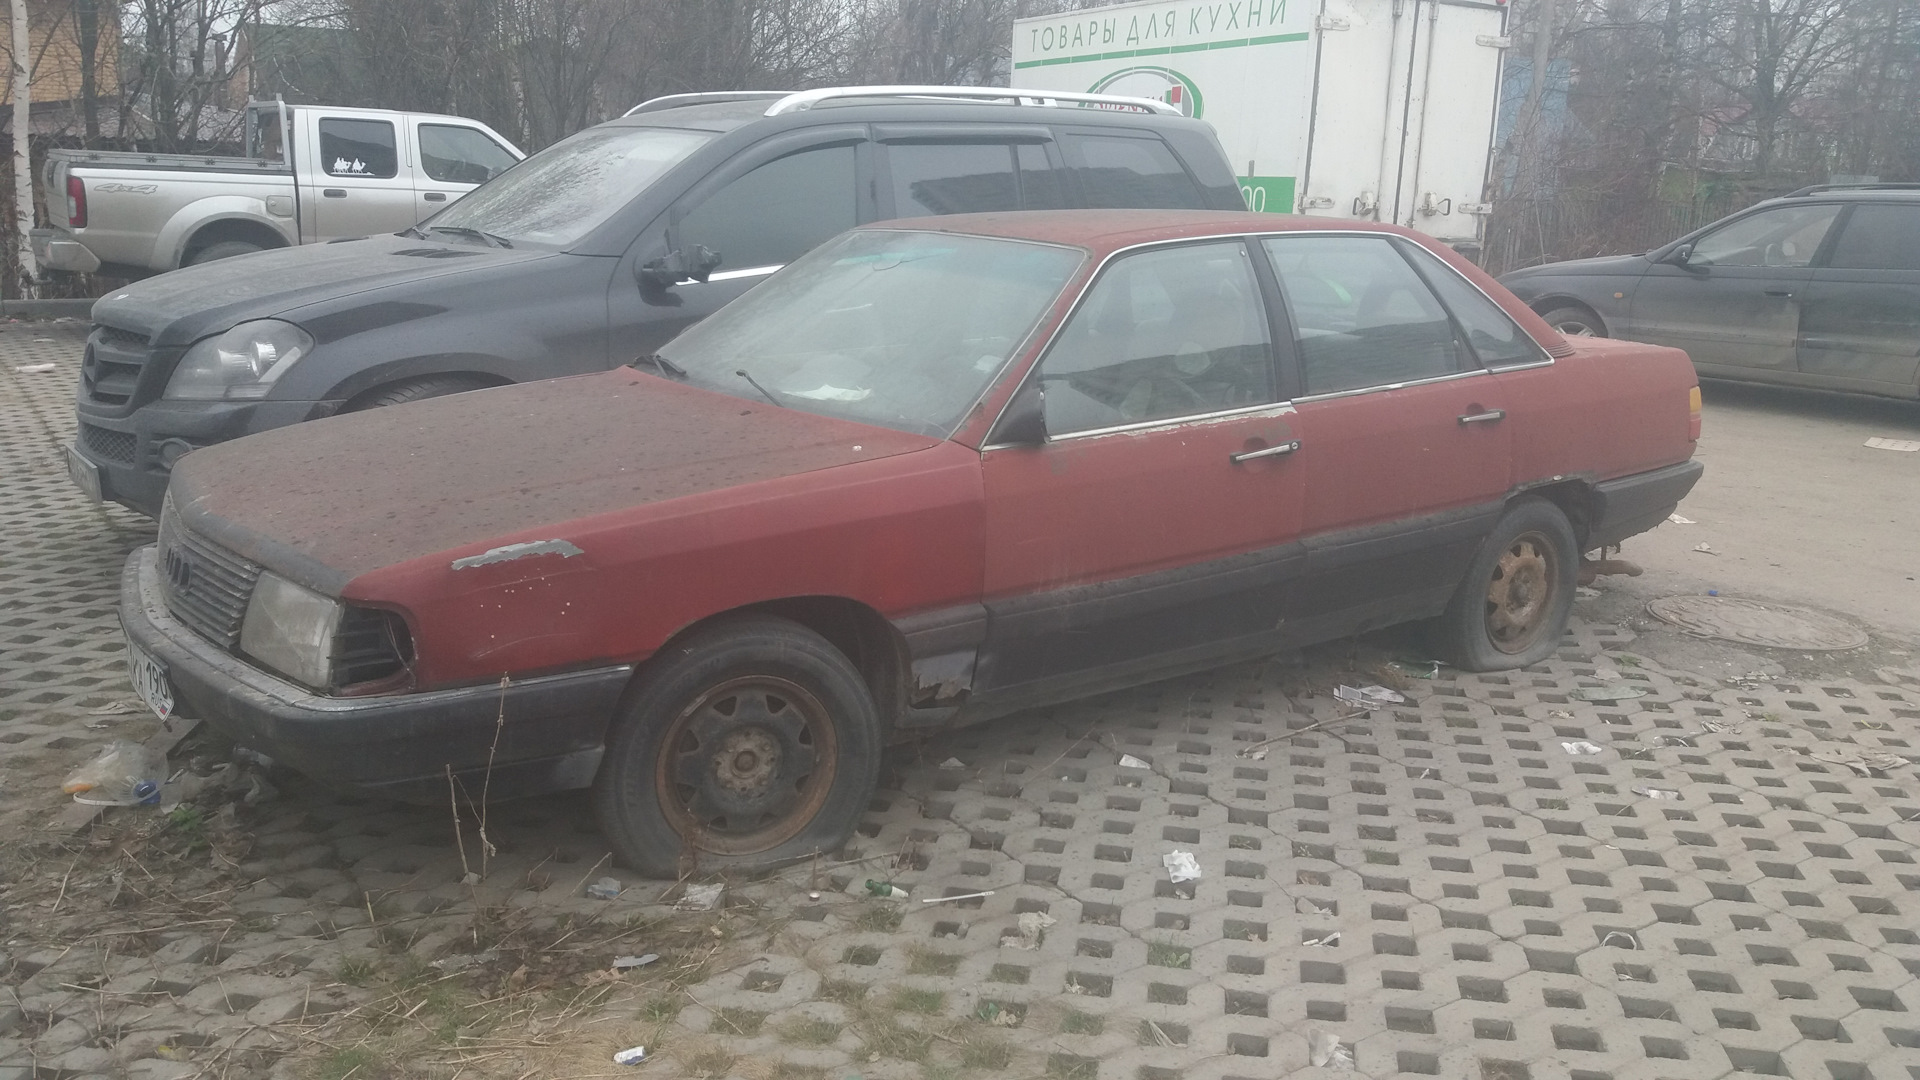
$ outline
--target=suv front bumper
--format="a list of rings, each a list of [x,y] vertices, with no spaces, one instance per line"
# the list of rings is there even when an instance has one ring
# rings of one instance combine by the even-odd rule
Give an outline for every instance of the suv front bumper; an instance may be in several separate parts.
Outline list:
[[[321,781],[409,802],[436,802],[448,799],[449,771],[476,800],[484,785],[492,797],[505,798],[585,787],[591,784],[604,748],[606,731],[634,669],[628,664],[481,686],[364,698],[328,698],[282,680],[205,640],[167,613],[161,594],[155,545],[135,550],[124,565],[121,580],[121,621],[130,644],[164,665],[179,714],[203,719],[236,742]]]
[[[174,462],[191,450],[331,414],[341,402],[258,400],[245,402],[158,400],[150,402],[125,415],[114,415],[89,403],[82,388],[75,413],[79,425],[76,449],[99,470],[102,498],[122,504],[149,517],[158,517]]]

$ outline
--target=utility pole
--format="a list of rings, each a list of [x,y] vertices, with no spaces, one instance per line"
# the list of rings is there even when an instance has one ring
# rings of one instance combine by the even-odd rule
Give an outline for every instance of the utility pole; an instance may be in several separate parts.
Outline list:
[[[11,0],[12,26],[12,138],[13,148],[15,237],[20,298],[32,298],[37,292],[37,268],[32,250],[30,232],[34,223],[34,207],[31,164],[30,89],[31,74],[27,66],[30,49],[30,24],[27,0]]]

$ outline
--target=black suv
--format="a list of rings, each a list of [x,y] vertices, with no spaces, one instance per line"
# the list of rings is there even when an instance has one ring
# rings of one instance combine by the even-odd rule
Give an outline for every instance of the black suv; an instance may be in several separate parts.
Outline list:
[[[1237,183],[1211,128],[1161,103],[1127,98],[966,88],[858,87],[787,93],[692,94],[652,100],[532,156],[415,229],[396,234],[253,254],[175,271],[132,285],[97,302],[77,399],[79,437],[67,460],[75,483],[105,498],[157,516],[173,462],[197,447],[332,414],[496,385],[600,370],[635,361],[827,237],[870,221],[987,210],[1105,207],[1244,209]]]
[[[1549,264],[1510,272],[1500,280],[1564,333],[1610,336],[1679,347],[1689,352],[1701,376],[1912,398],[1920,396],[1920,185],[1821,185],[1759,204],[1647,253]]]

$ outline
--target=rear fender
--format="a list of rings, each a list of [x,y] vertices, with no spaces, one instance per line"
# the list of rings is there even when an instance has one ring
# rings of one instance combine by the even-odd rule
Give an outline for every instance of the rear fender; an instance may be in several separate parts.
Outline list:
[[[223,195],[194,200],[174,213],[155,236],[151,267],[162,270],[179,268],[191,238],[203,228],[218,221],[239,220],[260,225],[276,233],[289,245],[296,243],[292,218],[277,218],[268,212],[264,200],[246,196]]]

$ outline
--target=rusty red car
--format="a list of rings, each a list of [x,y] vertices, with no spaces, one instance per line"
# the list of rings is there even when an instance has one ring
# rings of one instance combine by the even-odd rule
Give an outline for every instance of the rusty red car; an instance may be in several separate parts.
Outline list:
[[[873,793],[884,745],[915,734],[1411,620],[1428,620],[1447,660],[1472,671],[1524,667],[1550,656],[1565,631],[1582,557],[1663,522],[1696,481],[1700,399],[1691,362],[1674,349],[1603,339],[1565,340],[1487,276],[1439,244],[1401,228],[1245,213],[1071,210],[884,223],[843,233],[652,354],[621,370],[489,390],[291,427],[193,453],[174,472],[157,544],[134,553],[122,574],[122,615],[137,689],[157,710],[197,714],[247,746],[323,780],[403,799],[442,801],[591,787],[599,822],[622,861],[645,873],[776,864],[841,845]]]

